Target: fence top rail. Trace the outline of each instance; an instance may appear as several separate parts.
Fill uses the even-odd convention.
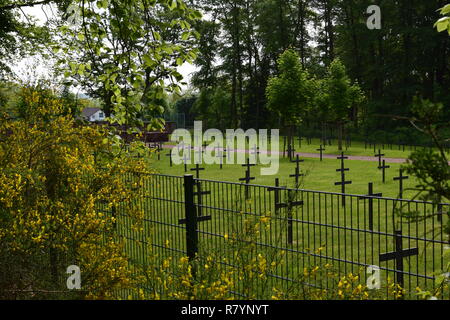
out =
[[[344,196],[356,198],[367,199],[374,199],[390,201],[398,202],[403,203],[426,204],[431,205],[435,205],[437,204],[429,201],[406,199],[400,199],[388,197],[372,196],[358,194],[354,194],[334,192],[303,189],[298,189],[280,186],[280,187],[271,186],[255,184],[250,184],[235,182],[226,181],[222,181],[207,179],[196,179],[194,176],[194,180],[201,182],[232,185],[239,186],[247,186],[251,187],[268,189],[284,191],[298,191],[302,192],[320,194],[338,196]],[[153,176],[172,178],[183,179],[183,176],[177,176],[161,174],[153,173],[149,173],[146,175]],[[446,206],[450,206],[450,203],[441,203],[438,205]]]

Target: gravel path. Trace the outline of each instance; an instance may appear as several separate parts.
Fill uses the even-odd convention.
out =
[[[379,161],[378,157],[364,156],[348,156],[347,154],[348,160],[359,161],[368,161],[377,162]],[[386,163],[397,163],[402,164],[407,162],[407,159],[399,158],[384,158],[382,159],[386,161]],[[312,153],[295,153],[295,155],[299,155],[300,157],[309,158],[316,158],[316,159],[320,158],[320,154]],[[323,158],[326,159],[335,159],[339,156],[337,155],[327,154],[323,154]],[[235,152],[243,153],[247,153],[250,151],[246,150],[235,150]],[[165,149],[171,149],[175,147],[173,146],[168,146],[166,145],[162,147]],[[279,153],[282,154],[282,152]]]

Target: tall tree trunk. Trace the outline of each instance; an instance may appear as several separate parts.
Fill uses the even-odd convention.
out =
[[[338,123],[338,150],[341,151],[343,150],[343,136],[344,124],[342,121]]]

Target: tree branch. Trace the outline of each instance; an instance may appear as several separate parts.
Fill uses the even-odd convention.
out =
[[[55,0],[41,0],[39,1],[30,1],[22,3],[16,3],[2,6],[1,8],[0,6],[0,11],[6,10],[10,10],[19,8],[28,7],[32,7],[38,5],[44,5],[49,4],[53,2],[55,2]]]

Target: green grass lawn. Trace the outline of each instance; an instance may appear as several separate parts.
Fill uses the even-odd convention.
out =
[[[367,161],[347,160],[345,163],[350,172],[346,172],[346,180],[352,181],[352,184],[346,186],[346,193],[361,195],[368,193],[368,183],[373,182],[375,192],[382,193],[384,197],[388,197],[397,198],[399,191],[399,182],[392,179],[398,176],[401,164],[392,163],[390,168],[386,170],[386,183],[382,183],[382,170],[378,170],[378,162]],[[305,162],[300,164],[301,172],[306,175],[301,178],[301,188],[311,190],[333,192],[341,193],[341,187],[333,185],[341,179],[340,173],[335,171],[340,167],[340,160],[326,159],[322,160],[311,158],[304,158]],[[294,187],[295,183],[295,179],[288,176],[295,173],[295,163],[291,163],[289,159],[283,158],[280,161],[280,166],[278,174],[274,176],[261,176],[261,170],[264,166],[259,165],[251,168],[251,176],[257,178],[250,183],[253,184],[269,186],[275,186],[275,178],[278,178],[281,186]],[[239,182],[239,179],[245,177],[245,168],[240,165],[228,165],[224,164],[222,169],[217,165],[201,165],[205,170],[200,172],[200,178],[212,180],[234,182]],[[169,150],[164,150],[161,155],[160,162],[155,155],[152,160],[152,168],[159,173],[178,176],[185,175],[185,170],[184,165],[170,167],[169,160],[165,155],[169,153]],[[404,188],[414,188],[418,182],[412,177],[408,180],[404,181]],[[412,191],[404,191],[404,198],[410,199],[416,194]],[[190,170],[196,166],[188,165],[188,174],[195,174],[195,172]]]

